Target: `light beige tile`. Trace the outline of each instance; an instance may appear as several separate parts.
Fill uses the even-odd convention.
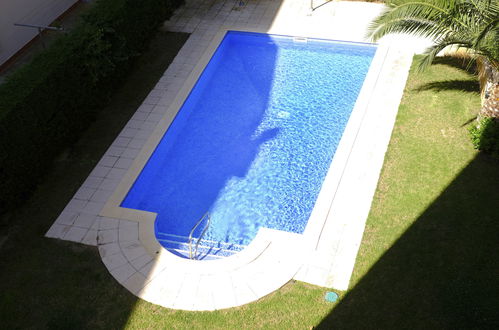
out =
[[[103,263],[105,264],[109,271],[112,271],[128,263],[125,257],[120,253],[115,253],[117,254],[108,255],[102,258]]]
[[[49,230],[45,235],[46,237],[53,238],[57,238],[61,239],[64,237],[71,227],[72,226],[67,225],[63,225],[55,223],[54,223]]]
[[[113,242],[115,243],[101,244],[98,247],[101,258],[107,257],[116,254],[122,254],[121,249],[118,243],[117,242]]]
[[[97,218],[97,216],[82,213],[78,215],[74,223],[74,226],[88,229],[92,227],[92,226],[95,222]]]
[[[98,239],[97,237],[98,244],[105,244],[109,243],[118,242],[118,230],[116,229],[111,229],[109,230],[99,230],[98,235]]]
[[[142,273],[143,267],[145,266],[152,261],[153,261],[153,258],[148,254],[144,254],[137,258],[130,261],[133,267]]]
[[[136,273],[136,270],[129,264],[127,263],[111,271],[111,273],[116,280],[122,284],[126,282],[130,277]]]
[[[124,287],[125,287],[134,294],[136,294],[144,287],[147,282],[146,281],[146,277],[140,273],[139,272],[135,272],[123,283]]]
[[[81,243],[92,246],[97,246],[97,230],[89,230],[81,242]]]
[[[76,227],[71,227],[68,231],[64,237],[65,240],[76,242],[80,243],[88,232],[88,229]]]

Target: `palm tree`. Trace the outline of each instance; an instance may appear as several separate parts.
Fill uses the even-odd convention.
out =
[[[448,47],[456,51],[463,52],[477,61],[482,76],[486,78],[481,80],[482,91],[486,98],[498,88],[499,80],[497,80],[499,67],[499,2],[494,0],[388,0],[386,10],[371,23],[368,34],[375,41],[390,33],[407,33],[430,38],[434,40],[434,44],[425,51],[424,57],[420,64],[422,70],[432,63],[436,55]]]

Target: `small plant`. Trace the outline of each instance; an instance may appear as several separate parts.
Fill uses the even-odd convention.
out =
[[[492,157],[499,159],[499,120],[496,118],[486,117],[480,121],[477,125],[470,128],[471,139],[475,149],[491,154]]]

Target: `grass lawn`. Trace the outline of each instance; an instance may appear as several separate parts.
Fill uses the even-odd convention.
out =
[[[147,92],[168,64],[175,47],[166,50],[165,45],[181,45],[184,39],[179,34],[161,34],[142,60],[125,87],[114,99],[112,104],[73,148],[62,155],[51,172],[25,206],[3,219],[0,242],[0,323],[3,328],[130,328],[134,329],[177,328],[275,328],[308,329],[312,327],[357,329],[362,328],[479,328],[492,327],[499,302],[498,278],[499,180],[499,163],[480,155],[473,150],[467,134],[466,124],[474,115],[479,106],[479,97],[473,77],[450,62],[443,62],[422,73],[411,71],[355,268],[350,291],[343,293],[339,304],[324,303],[325,289],[297,282],[293,282],[257,302],[238,308],[213,312],[187,312],[170,310],[139,300],[116,283],[101,262],[96,248],[45,238],[43,235],[146,94],[135,91]]]

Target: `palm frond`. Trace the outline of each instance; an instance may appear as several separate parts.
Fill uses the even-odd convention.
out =
[[[426,55],[419,68],[423,68],[429,65],[440,51],[451,45],[461,48],[466,48],[470,54],[485,56],[493,63],[499,63],[499,2],[495,0],[428,0],[424,1],[404,0],[388,0],[386,9],[370,24],[368,31],[368,37],[375,41],[388,34],[395,33],[410,34],[433,39],[436,44],[427,50]]]

